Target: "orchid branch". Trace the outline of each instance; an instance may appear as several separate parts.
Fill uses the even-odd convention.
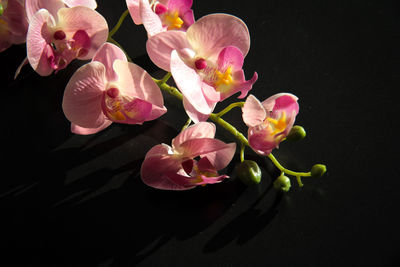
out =
[[[110,38],[118,31],[127,15],[129,14],[129,10],[128,9],[124,11],[120,17],[117,23],[114,27],[109,33],[109,38]]]

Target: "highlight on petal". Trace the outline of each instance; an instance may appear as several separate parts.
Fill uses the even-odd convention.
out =
[[[250,38],[247,26],[242,20],[234,16],[226,14],[211,14],[201,18],[189,27],[186,33],[187,34],[187,38],[193,49],[200,55],[204,57],[217,57],[219,52],[225,47],[230,46],[236,46],[242,53],[243,57],[247,56],[250,46]]]
[[[63,1],[68,7],[83,6],[93,9],[93,10],[97,8],[97,4],[95,0],[63,0]]]
[[[87,128],[81,127],[73,123],[71,123],[71,132],[76,134],[83,135],[95,134],[96,133],[103,130],[108,127],[112,124],[112,121],[108,120],[104,120],[104,123],[100,126],[97,128]]]
[[[135,24],[138,25],[142,24],[142,20],[141,20],[139,4],[140,0],[126,0],[126,3],[130,14]]]
[[[35,14],[35,13],[41,9],[46,9],[53,17],[57,17],[57,11],[61,8],[65,7],[64,1],[60,0],[26,0],[25,4],[26,12],[29,21],[31,22],[32,18]]]
[[[262,102],[263,107],[264,107],[267,112],[271,112],[275,109],[280,109],[289,108],[291,105],[296,112],[296,115],[299,111],[297,101],[298,100],[297,96],[294,95],[289,93],[279,93],[272,96],[271,96]],[[276,100],[282,97],[283,97],[280,101],[277,107],[276,105]]]
[[[195,124],[188,127],[174,138],[172,141],[172,146],[174,150],[179,150],[179,146],[186,141],[190,139],[207,138],[214,138],[216,130],[216,126],[212,123],[206,122],[200,122]]]
[[[127,61],[127,59],[125,53],[117,46],[113,44],[106,42],[100,47],[94,55],[92,59],[92,61],[96,61],[100,62],[105,66],[106,72],[106,76],[108,81],[115,81],[119,78],[118,77],[113,68],[113,65],[114,61],[118,59],[123,61]]]
[[[162,32],[148,39],[146,45],[147,52],[150,58],[153,62],[155,64],[162,69],[167,70],[165,71],[170,71],[171,52],[174,50],[181,50],[187,48],[192,48],[186,39],[186,33],[182,31],[165,31],[167,32]]]
[[[99,62],[94,61],[83,66],[78,69],[71,78],[66,87],[63,99],[62,106],[64,113],[68,120],[77,125],[84,128],[98,128],[104,125],[106,118],[101,108],[101,103],[106,84],[105,69],[104,65]]]
[[[211,138],[200,138],[198,139],[191,139],[186,141],[179,146],[179,151],[183,151],[183,157],[188,158],[193,158],[202,155],[215,152],[215,151],[222,150],[227,148],[227,144],[217,139]]]
[[[214,152],[205,154],[206,155],[201,155],[201,157],[207,157],[207,158],[211,164],[212,165],[214,166],[216,170],[220,170],[226,167],[231,161],[236,151],[236,143],[228,143],[230,144],[226,144],[225,148],[219,150]]]
[[[266,117],[267,114],[264,108],[259,100],[253,95],[249,95],[246,100],[244,105],[242,109],[242,117],[245,124],[250,127],[254,127],[262,123]]]

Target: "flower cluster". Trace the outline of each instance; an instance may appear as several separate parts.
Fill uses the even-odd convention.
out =
[[[95,134],[114,123],[135,124],[140,125],[147,121],[155,120],[167,112],[161,90],[165,90],[182,100],[183,105],[189,120],[180,133],[172,140],[171,145],[159,144],[150,149],[145,156],[141,169],[141,177],[144,183],[154,188],[170,190],[188,190],[200,185],[219,183],[230,176],[222,172],[234,158],[237,143],[226,143],[215,138],[216,126],[210,120],[233,133],[241,146],[240,153],[241,162],[238,166],[238,177],[247,184],[260,183],[261,171],[255,161],[244,160],[244,148],[248,146],[261,156],[268,156],[282,173],[274,184],[286,192],[290,186],[290,181],[285,175],[295,176],[301,187],[301,177],[322,175],[326,170],[324,165],[316,164],[310,172],[295,172],[282,167],[271,153],[283,140],[304,138],[303,127],[293,125],[299,110],[298,99],[295,95],[287,93],[276,94],[261,102],[252,94],[248,95],[258,78],[257,71],[248,80],[243,70],[244,60],[250,49],[250,35],[246,24],[239,18],[226,14],[210,14],[196,20],[192,8],[193,0],[126,0],[127,9],[116,26],[110,32],[106,20],[96,11],[97,5],[96,0],[0,0],[0,53],[12,45],[26,42],[27,61],[40,76],[47,76],[66,68],[74,59],[91,61],[83,65],[73,74],[65,88],[62,107],[66,117],[71,123],[71,132],[82,135]],[[167,73],[163,79],[155,80],[144,69],[133,63],[113,36],[128,13],[136,25],[143,25],[147,33],[146,50],[151,60]],[[235,107],[241,107],[243,121],[248,127],[247,139],[221,116]],[[213,113],[217,104],[235,95],[246,102],[233,103],[219,113]],[[166,84],[172,75],[177,88]]]

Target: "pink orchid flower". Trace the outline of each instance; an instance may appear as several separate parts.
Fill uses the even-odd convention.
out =
[[[143,24],[149,36],[152,36],[168,30],[177,30],[186,31],[189,26],[194,23],[194,18],[193,11],[191,8],[193,0],[162,0],[158,1],[154,0],[125,0],[134,23],[138,25]]]
[[[216,103],[240,91],[240,98],[244,98],[258,77],[256,72],[250,80],[246,81],[242,67],[244,59],[250,49],[250,37],[247,27],[244,22],[235,16],[224,14],[212,14],[201,18],[189,27],[186,32],[170,31],[160,33],[148,39],[147,44],[147,50],[150,57],[155,64],[166,71],[171,71],[178,88],[183,93],[185,110],[194,122],[207,120]]]
[[[24,43],[26,39],[26,35],[28,27],[28,22],[25,13],[24,3],[23,0],[0,0],[0,52],[5,50],[14,44],[19,44]]]
[[[166,112],[163,102],[163,98],[159,88],[148,73],[140,67],[135,64],[128,62],[125,55],[121,49],[114,45],[109,43],[105,43],[99,49],[94,56],[91,62],[78,69],[71,78],[65,89],[63,101],[62,105],[65,116],[71,121],[71,131],[78,134],[93,134],[107,127],[113,122],[132,124],[141,124],[146,121],[154,120],[162,115]]]
[[[69,8],[62,8],[58,9],[55,17],[46,9],[41,9],[34,14],[30,21],[27,37],[27,56],[30,64],[37,73],[43,76],[49,75],[54,71],[58,71],[66,67],[74,58],[85,60],[92,58],[97,49],[108,39],[108,26],[106,20],[97,12],[87,7],[80,6]]]
[[[242,109],[243,113],[242,114],[243,120],[248,127],[248,139],[250,147],[256,152],[262,155],[268,155],[273,149],[278,147],[280,142],[288,135],[294,123],[295,118],[299,111],[299,106],[297,102],[298,98],[291,94],[285,93],[281,93],[271,96],[261,103],[257,98],[252,95],[248,96]]]
[[[226,167],[232,159],[236,149],[236,143],[227,144],[214,138],[215,134],[215,125],[207,122],[200,122],[183,130],[177,137],[172,140],[172,147],[165,144],[159,144],[152,148],[146,155],[141,167],[141,177],[144,183],[155,188],[167,190],[184,190],[191,189],[199,185],[218,183],[229,176],[218,174],[218,171]]]

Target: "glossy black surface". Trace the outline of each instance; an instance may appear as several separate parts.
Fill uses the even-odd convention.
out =
[[[13,257],[15,266],[104,266],[377,266],[391,266],[398,262],[399,221],[397,217],[399,198],[398,136],[396,132],[398,105],[394,94],[399,89],[398,41],[400,25],[398,7],[390,1],[269,1],[201,0],[194,3],[195,18],[217,12],[233,14],[247,22],[253,43],[243,66],[248,78],[257,70],[259,78],[252,91],[261,100],[279,92],[291,92],[299,97],[300,112],[295,123],[304,126],[308,134],[306,139],[296,143],[285,142],[274,154],[286,166],[295,170],[308,170],[314,163],[325,163],[328,168],[327,175],[318,179],[303,179],[305,186],[300,189],[292,179],[292,189],[287,194],[279,194],[271,185],[278,172],[268,160],[264,161],[248,150],[247,158],[259,161],[263,171],[263,180],[259,186],[247,188],[235,179],[233,169],[238,157],[226,170],[233,178],[220,184],[207,186],[184,192],[169,192],[152,189],[142,183],[139,174],[140,166],[146,152],[157,143],[169,143],[187,119],[179,102],[164,93],[168,113],[160,119],[140,126],[114,125],[94,136],[80,136],[72,134],[61,108],[63,91],[71,75],[84,62],[74,62],[67,69],[48,77],[40,77],[29,66],[24,68],[16,81],[12,79],[15,69],[25,56],[25,45],[15,46],[0,54],[1,74],[1,115],[2,174],[0,181],[0,246],[12,248],[22,247],[51,248],[32,257]],[[135,62],[157,78],[163,75],[149,60],[145,52],[146,32],[127,18],[121,29],[115,36]],[[98,9],[112,28],[125,8],[125,1],[98,1]],[[240,110],[234,110],[225,118],[245,133]],[[227,142],[233,140],[229,133],[218,127],[218,137]],[[223,103],[217,106],[217,111],[225,107]]]

